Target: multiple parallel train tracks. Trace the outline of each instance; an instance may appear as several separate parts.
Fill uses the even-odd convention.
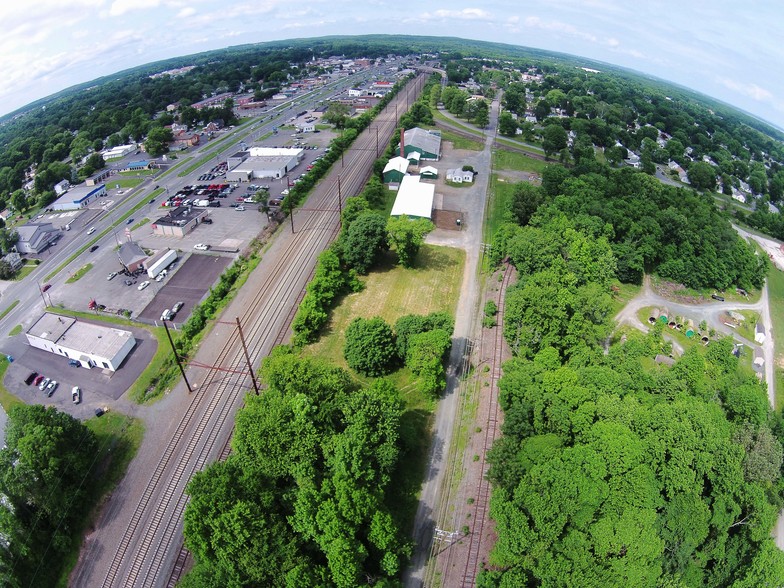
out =
[[[96,537],[94,543],[103,542],[103,550],[111,558],[109,562],[94,561],[77,571],[76,584],[108,587],[169,586],[182,572],[188,554],[182,547],[182,521],[187,499],[185,488],[192,475],[211,461],[227,455],[234,414],[251,385],[237,328],[227,332],[222,324],[217,324],[208,339],[220,348],[206,349],[211,366],[189,402],[130,516],[119,543],[108,537]],[[311,196],[307,208],[297,212],[293,220],[295,231],[285,247],[272,247],[267,256],[264,272],[251,277],[242,293],[225,314],[229,315],[234,309],[241,322],[250,357],[255,365],[277,344],[285,339],[292,318],[319,254],[337,234],[339,227],[339,198],[359,193],[370,174],[380,140],[387,142],[397,127],[397,111],[402,114],[420,93],[426,79],[420,74],[378,115],[370,129],[364,131]],[[112,554],[107,545],[117,545]],[[116,512],[118,519],[125,513]]]

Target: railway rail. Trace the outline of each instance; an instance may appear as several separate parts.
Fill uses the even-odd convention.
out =
[[[480,456],[482,474],[479,481],[478,493],[473,504],[473,511],[470,516],[473,523],[473,529],[468,538],[468,552],[465,563],[461,587],[466,588],[472,588],[476,583],[484,537],[484,529],[488,517],[490,494],[490,482],[487,477],[489,466],[486,461],[486,454],[499,434],[498,425],[500,413],[498,381],[500,380],[504,346],[503,335],[503,317],[505,305],[505,297],[512,271],[507,262],[503,279],[496,302],[498,310],[497,318],[498,324],[494,334],[494,345],[492,353],[491,378],[489,405],[484,431],[483,450]]]
[[[76,571],[76,585],[111,587],[170,586],[172,577],[180,575],[187,559],[187,550],[182,549],[182,518],[187,503],[186,486],[193,474],[226,453],[233,424],[233,417],[250,385],[250,378],[245,371],[245,359],[237,329],[215,324],[209,339],[213,346],[202,353],[213,356],[207,363],[215,367],[210,369],[190,368],[204,377],[187,406],[128,519],[121,538],[102,537],[92,543],[117,546],[112,553],[106,546],[101,549],[111,557],[109,563],[97,562]],[[419,75],[379,115],[371,127],[359,135],[342,160],[333,165],[333,171],[317,187],[309,200],[309,209],[294,212],[295,233],[289,236],[286,246],[273,244],[266,257],[265,272],[252,278],[225,314],[235,311],[241,322],[252,363],[256,366],[288,330],[290,321],[319,254],[337,234],[339,223],[339,198],[359,193],[370,175],[380,136],[387,142],[398,125],[395,113],[406,111],[396,106],[411,105],[424,85],[425,75]],[[105,518],[123,518],[122,499],[108,506]],[[340,186],[334,179],[340,175]],[[90,560],[90,552],[82,560]]]

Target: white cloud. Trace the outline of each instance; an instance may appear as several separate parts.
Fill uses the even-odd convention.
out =
[[[773,94],[769,91],[761,87],[754,83],[745,83],[735,79],[729,78],[719,78],[719,83],[732,90],[749,97],[757,101],[774,103]]]
[[[422,14],[421,17],[424,20],[445,20],[449,19],[468,20],[480,20],[489,21],[492,17],[490,13],[480,8],[465,8],[461,10],[454,10],[440,9],[436,10],[431,13],[427,12]]]
[[[192,7],[187,7],[183,8],[177,13],[177,18],[186,18],[192,16],[196,13],[196,10]]]
[[[115,0],[113,1],[109,10],[109,16],[121,16],[129,12],[136,10],[145,10],[159,7],[161,2],[158,0]]]
[[[526,27],[538,29],[550,32],[560,33],[592,42],[597,42],[598,38],[593,34],[582,31],[570,24],[555,20],[546,21],[536,16],[530,16],[525,18],[524,23]]]

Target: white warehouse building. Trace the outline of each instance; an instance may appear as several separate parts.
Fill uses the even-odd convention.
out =
[[[300,148],[286,148],[252,147],[247,152],[248,156],[227,172],[226,177],[227,181],[247,181],[258,178],[271,178],[275,179],[283,177],[300,163],[304,150]],[[232,159],[239,159],[239,154],[235,154]]]
[[[83,368],[96,368],[116,371],[135,346],[136,342],[132,332],[80,321],[75,318],[45,312],[26,332],[28,343],[33,347],[63,356],[68,359],[78,361]]]

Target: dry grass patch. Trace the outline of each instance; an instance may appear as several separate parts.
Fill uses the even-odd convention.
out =
[[[391,254],[379,268],[364,278],[365,289],[361,292],[345,296],[331,314],[330,320],[318,342],[307,347],[304,353],[323,358],[341,366],[347,367],[343,358],[344,330],[355,317],[369,318],[379,316],[392,326],[400,316],[408,314],[427,314],[437,311],[445,311],[454,315],[462,281],[465,254],[462,250],[424,244],[418,256],[416,268],[407,269],[394,265],[395,258]]]

